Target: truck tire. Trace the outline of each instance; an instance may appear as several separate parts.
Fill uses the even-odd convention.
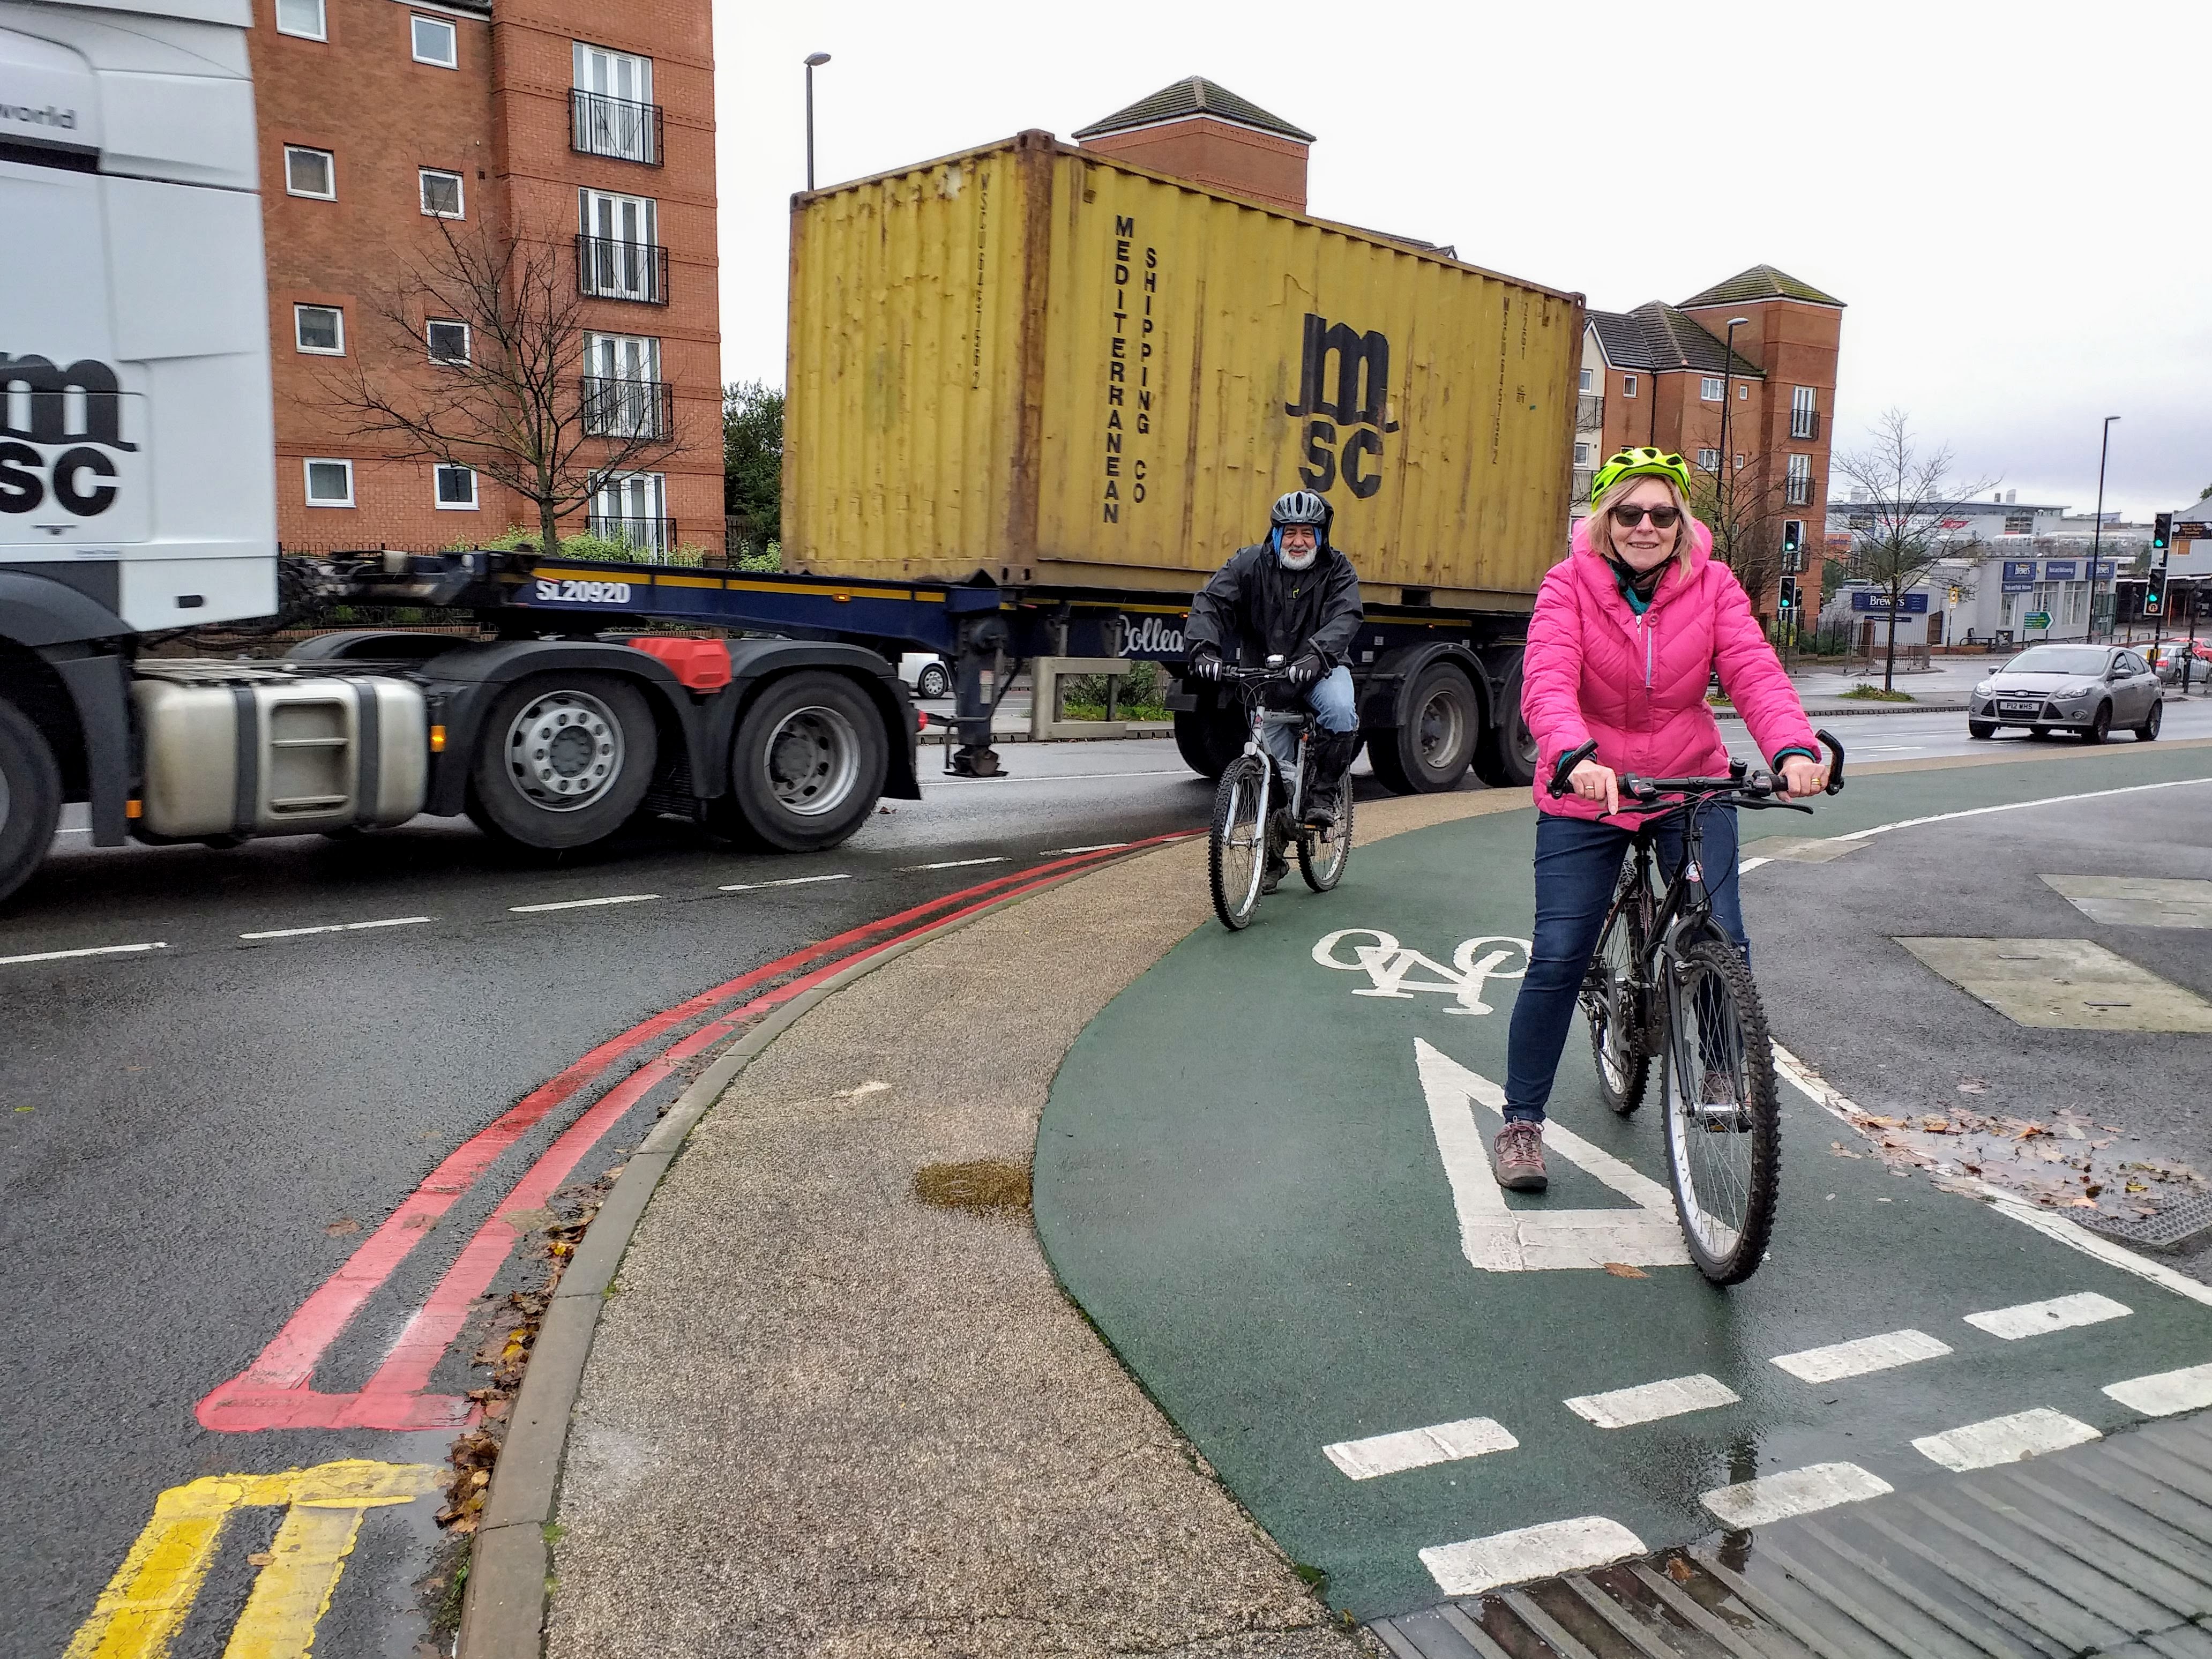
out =
[[[1498,696],[1494,718],[1476,744],[1473,764],[1478,778],[1493,787],[1528,787],[1534,781],[1537,758],[1535,744],[1522,710],[1522,664],[1516,657]]]
[[[872,813],[887,775],[890,747],[883,714],[865,692],[841,674],[811,669],[772,682],[744,714],[734,738],[731,759],[731,794],[710,807],[709,826],[733,838],[748,838],[775,850],[803,853],[842,843]]]
[[[0,701],[0,902],[4,902],[37,869],[52,842],[62,803],[62,777],[52,750],[40,730],[12,704]]]
[[[538,850],[567,850],[588,846],[610,836],[635,812],[651,782],[658,760],[658,733],[644,692],[616,676],[574,670],[528,676],[506,690],[495,700],[480,731],[471,774],[469,815],[489,836]]]
[[[1179,755],[1194,771],[1216,783],[1232,761],[1242,753],[1249,732],[1243,721],[1217,708],[1175,712],[1173,718],[1174,735]]]
[[[1366,746],[1370,763],[1379,780],[1395,794],[1441,793],[1456,787],[1471,763],[1482,731],[1480,702],[1473,684],[1459,667],[1447,661],[1435,661],[1419,672],[1406,703],[1407,719],[1395,729],[1370,731]]]

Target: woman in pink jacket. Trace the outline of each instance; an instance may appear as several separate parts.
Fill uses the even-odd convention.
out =
[[[1529,965],[1511,1016],[1504,1119],[1492,1151],[1495,1177],[1507,1188],[1540,1191],[1547,1183],[1540,1142],[1545,1105],[1636,820],[1608,818],[1620,807],[1619,776],[1725,775],[1729,755],[1705,696],[1713,670],[1791,796],[1825,789],[1829,771],[1798,700],[1733,573],[1711,557],[1711,533],[1687,513],[1688,471],[1680,457],[1646,447],[1616,453],[1593,478],[1591,514],[1575,528],[1570,556],[1547,574],[1535,605],[1524,659],[1522,708],[1538,749],[1534,929]],[[1714,921],[1747,952],[1735,873],[1738,844],[1735,811],[1719,808],[1702,818],[1706,867],[1723,874],[1710,886]],[[1554,799],[1547,788],[1559,757],[1594,739],[1598,750],[1569,775],[1573,793]],[[1663,855],[1679,857],[1679,831],[1662,830]]]

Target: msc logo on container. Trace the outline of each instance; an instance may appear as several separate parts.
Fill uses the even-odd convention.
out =
[[[1359,332],[1343,322],[1331,324],[1321,315],[1309,313],[1304,318],[1301,388],[1297,402],[1285,405],[1285,414],[1306,419],[1300,477],[1306,488],[1327,493],[1340,477],[1355,498],[1367,499],[1380,490],[1383,434],[1397,432],[1399,423],[1388,419],[1389,343],[1381,331]],[[1332,356],[1335,361],[1335,397],[1328,397],[1328,368]]]
[[[134,453],[138,447],[122,437],[122,396],[118,377],[111,365],[86,358],[59,368],[43,356],[0,355],[0,515],[36,512],[50,498],[62,511],[78,518],[94,518],[108,511],[117,499],[118,473],[108,453]]]

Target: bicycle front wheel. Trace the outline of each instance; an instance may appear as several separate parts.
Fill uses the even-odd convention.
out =
[[[1208,848],[1209,884],[1214,910],[1224,926],[1235,932],[1247,927],[1255,913],[1262,884],[1267,846],[1265,795],[1266,763],[1255,755],[1245,755],[1225,769],[1218,787]]]
[[[1648,896],[1639,885],[1624,885],[1607,919],[1579,998],[1588,1026],[1602,1099],[1613,1112],[1625,1116],[1636,1111],[1646,1096],[1650,1058],[1644,1026],[1644,998],[1636,987],[1645,939]]]
[[[1740,1283],[1758,1268],[1771,1237],[1778,1183],[1779,1121],[1770,1039],[1755,987],[1741,954],[1728,942],[1708,938],[1691,945],[1678,960],[1662,1064],[1668,1165],[1680,1224],[1690,1254],[1705,1277],[1719,1285]]]
[[[1349,775],[1340,781],[1334,803],[1334,825],[1326,836],[1310,830],[1301,831],[1297,839],[1297,856],[1302,878],[1310,889],[1316,893],[1328,891],[1338,884],[1349,861],[1353,830],[1353,795]]]

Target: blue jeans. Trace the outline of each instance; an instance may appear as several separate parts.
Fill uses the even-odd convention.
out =
[[[1345,734],[1358,728],[1358,716],[1352,678],[1346,666],[1340,664],[1304,693],[1304,701],[1322,731]],[[1287,775],[1297,763],[1297,727],[1285,725],[1267,727],[1264,738],[1268,750]]]
[[[1509,1121],[1541,1121],[1577,1002],[1632,838],[1632,830],[1613,824],[1544,813],[1539,820],[1535,854],[1535,917],[1529,964],[1511,1013],[1504,1115]],[[1701,814],[1702,857],[1714,921],[1748,958],[1748,945],[1740,906],[1737,812],[1724,807]],[[1681,834],[1678,822],[1661,827],[1656,881],[1662,892],[1680,856]]]

